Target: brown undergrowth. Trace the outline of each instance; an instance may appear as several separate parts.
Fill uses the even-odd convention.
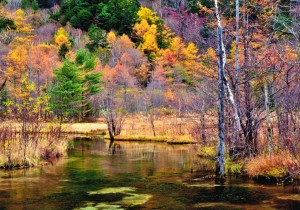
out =
[[[38,128],[34,128],[25,130],[21,130],[11,125],[2,125],[0,128],[0,168],[10,169],[15,168],[22,168],[35,166],[40,164],[42,160],[46,160],[52,158],[61,156],[66,154],[68,144],[67,140],[63,140],[61,137],[60,127],[56,126],[50,126],[46,128],[39,126]],[[42,129],[46,129],[48,132],[41,132]]]
[[[247,174],[251,176],[252,177],[263,176],[267,177],[282,178],[287,177],[289,176],[295,178],[300,178],[300,162],[296,159],[286,152],[279,154],[275,154],[271,156],[260,156],[249,159],[246,164],[245,167]]]
[[[182,117],[174,115],[166,115],[158,116],[154,119],[149,119],[149,117],[141,115],[130,115],[125,121],[121,132],[120,137],[116,136],[116,139],[129,140],[138,140],[155,141],[159,140],[164,142],[175,143],[194,143],[199,142],[199,143],[204,141],[208,144],[216,141],[216,137],[215,122],[214,118],[207,119],[206,126],[205,130],[201,130],[200,127],[201,123],[198,116],[192,116],[194,115]]]

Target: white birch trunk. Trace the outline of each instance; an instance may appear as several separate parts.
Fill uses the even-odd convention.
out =
[[[235,116],[234,125],[234,134],[232,142],[232,147],[235,148],[236,144],[239,140],[239,133],[241,128],[240,124],[241,123],[236,121],[238,120],[239,122],[238,115],[238,106],[239,90],[238,86],[240,74],[239,63],[239,0],[236,0],[236,34],[235,54],[235,71],[236,75],[235,76],[235,89],[236,109],[234,109],[234,118]]]
[[[219,130],[218,151],[217,168],[216,172],[219,177],[225,177],[225,143],[224,132],[225,128],[224,123],[224,106],[225,88],[226,90],[230,101],[233,107],[234,111],[234,118],[236,130],[237,134],[241,130],[240,117],[239,118],[238,108],[235,102],[233,94],[229,86],[226,78],[224,69],[226,64],[226,54],[223,40],[222,27],[218,6],[218,2],[219,1],[215,0],[215,11],[218,24],[218,33],[217,31],[218,37],[218,114]]]
[[[225,174],[225,142],[224,133],[225,129],[224,120],[224,100],[225,96],[224,81],[225,76],[224,75],[224,69],[226,61],[226,57],[222,34],[222,27],[218,9],[218,4],[217,0],[215,0],[215,11],[218,23],[217,33],[218,37],[218,152],[216,168],[216,173],[217,177],[222,178],[224,178]]]

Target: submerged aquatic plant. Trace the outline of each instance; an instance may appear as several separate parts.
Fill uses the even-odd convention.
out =
[[[135,193],[137,189],[132,187],[117,187],[113,188],[106,188],[95,191],[91,191],[87,193],[90,195],[97,195],[118,194],[122,194],[125,196],[121,198],[121,200],[113,202],[109,202],[105,203],[106,202],[96,203],[86,203],[86,206],[80,209],[88,210],[97,209],[125,209],[121,207],[124,207],[137,206],[145,204],[145,203],[151,199],[152,195],[146,194],[139,194]]]
[[[117,187],[115,188],[107,188],[101,189],[97,191],[93,191],[87,193],[90,195],[101,194],[106,194],[121,193],[125,194],[130,193],[136,191],[136,188],[130,187]]]

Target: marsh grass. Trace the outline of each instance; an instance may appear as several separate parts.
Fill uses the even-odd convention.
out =
[[[24,129],[20,130],[20,129],[12,125],[2,125],[0,128],[0,168],[10,169],[15,168],[22,168],[35,166],[40,164],[41,160],[44,160],[64,155],[66,152],[68,144],[66,140],[62,140],[60,137],[60,128],[57,126],[50,126],[46,128],[41,125],[34,127],[28,127],[25,131]],[[40,131],[44,130],[44,132]]]
[[[104,123],[65,123],[63,124],[62,125],[62,133],[82,134],[94,134],[105,135],[107,130],[107,125]]]
[[[300,172],[300,165],[299,161],[293,158],[290,154],[286,153],[282,153],[280,154],[275,154],[269,157],[270,156],[261,156],[255,157],[247,161],[245,167],[247,174],[253,177],[262,176],[268,177],[283,178],[289,176],[291,176],[295,178],[299,178]]]
[[[176,135],[160,136],[142,135],[118,135],[117,137],[116,135],[114,140],[121,141],[144,141],[161,142],[165,142],[171,144],[183,144],[198,143],[189,135]],[[111,138],[107,135],[104,136],[105,140]]]
[[[203,134],[199,128],[201,124],[199,117],[192,115],[191,116],[179,117],[175,115],[161,115],[157,116],[153,122],[150,122],[149,118],[139,114],[128,116],[124,122],[123,128],[120,135],[115,137],[116,140],[131,140],[154,141],[158,141],[167,142],[171,144],[198,143],[204,142],[208,144],[215,141],[216,138],[215,125],[214,119],[212,118],[207,119],[207,126],[205,130],[206,134]],[[154,135],[152,123],[154,124],[155,131],[155,135]],[[205,140],[202,138],[205,137]]]

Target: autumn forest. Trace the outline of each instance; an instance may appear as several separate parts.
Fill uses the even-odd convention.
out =
[[[208,170],[213,177],[225,181],[228,174],[241,174],[251,178],[282,180],[300,179],[300,24],[300,0],[234,0],[230,1],[218,0],[73,0],[0,0],[0,169],[25,168],[42,165],[45,160],[67,156],[70,143],[61,139],[73,133],[86,133],[103,136],[109,143],[110,154],[115,154],[120,148],[119,141],[160,142],[175,145],[194,145],[194,155],[212,162]],[[75,125],[79,127],[70,130]]]

